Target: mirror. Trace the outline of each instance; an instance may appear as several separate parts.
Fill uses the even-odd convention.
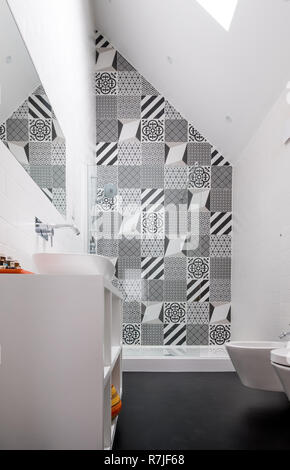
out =
[[[0,104],[0,140],[11,151],[11,158],[15,158],[63,216],[66,212],[66,148],[65,139],[48,97],[32,61],[6,0],[0,0],[0,83],[1,87]]]

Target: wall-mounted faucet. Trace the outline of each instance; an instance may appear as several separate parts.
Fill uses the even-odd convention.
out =
[[[283,332],[279,335],[280,340],[281,339],[282,339],[288,336],[290,336],[290,331],[287,332],[285,331]]]
[[[69,228],[74,231],[75,235],[79,236],[80,235],[80,231],[79,230],[75,225],[71,224],[46,224],[42,223],[39,219],[35,218],[35,232],[42,237],[48,241],[49,237],[51,242],[51,246],[53,246],[53,239],[55,232],[55,230],[65,228]]]

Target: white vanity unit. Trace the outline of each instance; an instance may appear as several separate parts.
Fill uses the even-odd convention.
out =
[[[1,353],[0,376],[0,449],[108,449],[112,447],[117,421],[111,422],[111,383],[122,395],[122,350],[121,346],[122,300],[118,291],[100,275],[0,275],[0,337]]]

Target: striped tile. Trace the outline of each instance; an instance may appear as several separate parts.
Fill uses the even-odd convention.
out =
[[[100,33],[97,31],[96,30],[95,39],[95,44],[97,48],[101,48],[108,47],[110,44],[108,40]]]
[[[141,115],[142,119],[159,119],[164,117],[165,101],[163,97],[157,96],[145,95],[147,96],[142,96],[141,103]]]
[[[180,324],[174,324],[170,323],[172,324],[165,324],[164,327],[164,345],[182,345],[186,343],[186,325]]]
[[[188,301],[199,302],[205,302],[209,301],[209,293],[210,281],[208,280],[192,280],[188,282],[187,287],[187,299]]]
[[[31,95],[28,100],[28,105],[29,111],[28,109],[29,116],[35,119],[40,118],[44,118],[48,119],[51,118],[52,114],[52,108],[48,101],[46,100],[44,95]]]
[[[102,142],[97,144],[96,149],[96,164],[99,165],[116,165],[118,160],[118,144],[114,142],[112,143],[108,143]]]
[[[211,213],[210,224],[210,234],[213,235],[227,235],[231,234],[232,230],[232,213],[228,212],[213,212]]]
[[[141,277],[145,279],[164,279],[164,260],[162,257],[154,258],[150,257],[146,257],[141,259]]]
[[[162,189],[142,189],[141,198],[141,205],[142,209],[141,210],[145,212],[157,212],[163,208],[164,206],[164,190]]]
[[[213,148],[211,155],[211,164],[217,166],[229,166],[229,164],[218,150],[214,149]]]

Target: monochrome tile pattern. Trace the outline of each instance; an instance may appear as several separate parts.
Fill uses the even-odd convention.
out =
[[[90,217],[90,236],[96,239],[96,253],[110,257],[116,264],[116,282],[124,298],[123,337],[124,345],[222,345],[230,339],[231,296],[232,168],[220,152],[212,146],[197,128],[186,120],[164,96],[160,93],[118,52],[114,49],[102,34],[96,32],[96,45],[95,92],[97,116],[96,169],[94,173]],[[112,200],[102,199],[105,183],[114,183],[118,189],[118,195]],[[54,160],[56,165],[61,166],[61,149],[55,149]],[[49,162],[44,154],[43,165]],[[2,131],[2,135],[6,135],[6,126]],[[22,119],[21,112],[16,119]]]
[[[45,91],[42,86],[38,86],[16,110],[12,114],[7,120],[0,125],[0,139],[9,149],[25,170],[62,215],[66,215],[66,175],[65,171],[66,159],[66,147],[65,140],[60,130],[60,127]]]

